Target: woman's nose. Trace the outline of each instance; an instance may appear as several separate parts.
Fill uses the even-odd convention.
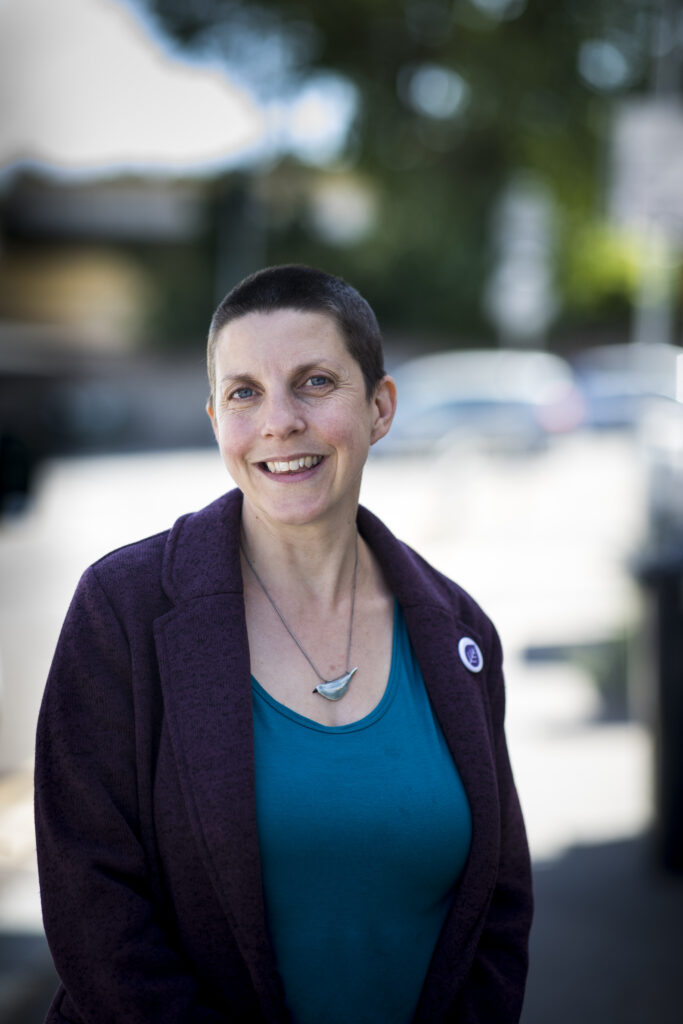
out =
[[[294,396],[283,392],[267,396],[262,406],[263,416],[261,430],[262,436],[285,437],[304,429],[305,425]]]

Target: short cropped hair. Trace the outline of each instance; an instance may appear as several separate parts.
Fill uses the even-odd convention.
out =
[[[210,387],[210,402],[215,400],[215,353],[219,334],[228,323],[250,313],[266,313],[284,309],[319,313],[327,316],[334,321],[342,336],[349,352],[359,365],[363,375],[367,399],[371,398],[378,383],[385,374],[381,332],[375,314],[367,301],[350,285],[342,279],[318,269],[303,265],[292,264],[268,267],[248,276],[231,289],[216,309],[209,330],[207,348],[207,365]]]

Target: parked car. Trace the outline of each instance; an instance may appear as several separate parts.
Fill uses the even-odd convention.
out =
[[[667,344],[635,342],[600,346],[585,350],[574,358],[573,365],[586,404],[586,425],[594,429],[634,429],[638,424],[645,405],[652,398],[675,400],[678,367],[683,365],[677,361],[683,354],[683,348]]]
[[[397,382],[399,398],[395,421],[382,446],[386,454],[405,454],[438,451],[460,442],[503,452],[528,452],[543,448],[551,436],[571,431],[582,423],[583,403],[569,364],[559,356],[536,350],[487,350],[452,351],[418,357],[401,364],[393,374]]]

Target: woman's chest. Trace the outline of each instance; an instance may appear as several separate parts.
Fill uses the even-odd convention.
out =
[[[263,689],[277,701],[301,715],[328,726],[344,725],[365,717],[379,704],[386,689],[391,667],[392,652],[394,600],[390,594],[381,594],[356,606],[349,650],[349,622],[347,617],[328,617],[312,608],[295,640],[267,606],[261,604],[247,605],[247,623],[251,672]],[[335,702],[327,701],[315,688],[322,680],[335,679],[353,668],[357,669],[343,698]]]

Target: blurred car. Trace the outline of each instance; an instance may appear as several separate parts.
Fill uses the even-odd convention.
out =
[[[638,425],[646,403],[653,398],[674,400],[676,396],[677,370],[679,357],[683,354],[683,348],[668,344],[635,342],[594,347],[579,354],[573,359],[573,366],[586,404],[586,425],[594,429],[633,429]]]
[[[490,450],[509,453],[537,451],[545,446],[551,436],[568,432],[579,426],[583,418],[583,401],[569,364],[558,356],[540,350],[461,350],[422,356],[403,363],[393,373],[398,389],[398,408],[392,429],[380,446],[386,454],[437,452],[459,443],[467,443]]]

